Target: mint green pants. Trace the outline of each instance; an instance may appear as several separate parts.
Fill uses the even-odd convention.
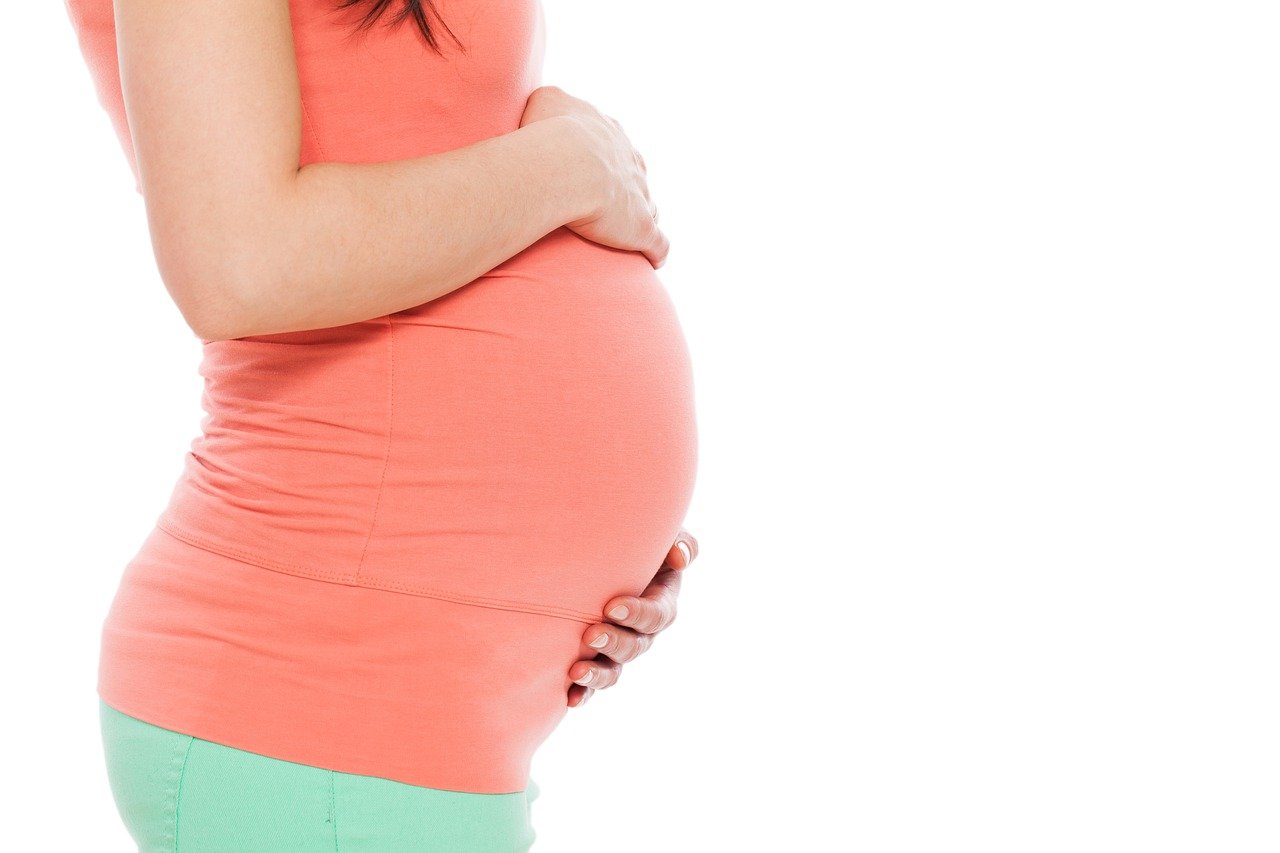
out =
[[[539,792],[532,778],[524,792],[497,794],[467,793],[416,786],[378,777],[349,774],[268,757],[162,728],[116,710],[98,698],[108,778],[118,810],[140,853],[272,853],[290,851],[349,853],[447,851],[451,853],[527,853],[535,837],[530,821],[530,804]]]

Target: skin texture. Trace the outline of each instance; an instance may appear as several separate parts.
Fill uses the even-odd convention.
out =
[[[595,658],[577,661],[570,669],[570,676],[576,683],[569,689],[568,700],[570,708],[584,704],[596,690],[610,687],[618,681],[623,664],[633,661],[651,647],[657,635],[670,626],[676,617],[676,605],[683,571],[698,556],[698,542],[683,528],[665,558],[660,569],[640,596],[619,596],[607,602],[604,608],[605,621],[587,627],[582,640],[589,645],[604,642]]]
[[[189,326],[205,341],[340,326],[415,307],[461,287],[561,226],[570,225],[596,242],[643,253],[658,265],[667,251],[648,198],[642,162],[615,121],[553,87],[536,90],[521,128],[462,148],[411,159],[371,163],[312,162],[300,168],[301,103],[288,0],[227,0],[210,4],[177,4],[160,0],[116,0],[115,9],[121,82],[158,271]]]

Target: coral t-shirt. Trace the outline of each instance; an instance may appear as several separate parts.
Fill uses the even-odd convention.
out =
[[[450,790],[501,794],[525,789],[533,752],[566,713],[570,664],[596,654],[580,637],[611,596],[642,592],[679,532],[694,486],[697,455],[692,373],[684,337],[667,291],[644,255],[603,246],[560,227],[471,283],[423,305],[339,327],[202,342],[203,417],[167,506],[125,570],[102,632],[98,695],[121,711],[176,731],[286,760]],[[468,52],[442,37],[443,57],[428,48],[411,20],[348,38],[358,14],[338,14],[335,0],[291,0],[290,9],[303,106],[301,161],[375,162],[427,156],[514,131],[541,73],[545,28],[539,0],[456,0],[436,6]],[[137,167],[120,90],[111,0],[65,0],[88,66],[137,179]]]

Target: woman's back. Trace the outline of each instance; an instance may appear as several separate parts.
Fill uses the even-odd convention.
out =
[[[692,492],[696,455],[691,370],[670,298],[643,254],[604,247],[561,227],[470,284],[420,306],[344,326],[203,343],[204,419],[168,505],[127,570],[104,627],[98,693],[118,710],[177,731],[288,760],[451,790],[496,793],[523,790],[532,753],[565,713],[569,665],[594,653],[579,637],[611,595],[640,593],[673,543]],[[303,113],[301,161],[381,162],[447,151],[517,129],[528,94],[539,85],[543,43],[541,8],[535,0],[490,4],[466,0],[437,6],[466,53],[443,35],[441,56],[428,49],[412,23],[355,33],[360,10],[337,11],[336,0],[299,0],[290,4]],[[66,0],[100,94],[136,172],[119,88],[110,0]]]

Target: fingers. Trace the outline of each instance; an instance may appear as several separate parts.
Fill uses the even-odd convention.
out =
[[[690,534],[686,530],[682,529],[676,539],[663,562],[662,566],[677,569],[684,569],[696,558],[699,550],[697,540]]]
[[[676,602],[682,577],[681,572],[670,568],[662,568],[655,576],[640,596],[619,596],[606,603],[605,614],[610,621],[644,634],[653,634],[665,629],[676,619]]]
[[[575,684],[570,687],[568,694],[568,707],[579,707],[587,702],[589,698],[593,695],[594,689],[587,687],[583,687]]]
[[[670,243],[667,237],[658,227],[655,217],[652,222],[651,247],[644,253],[654,269],[659,269],[665,264],[670,248]],[[656,212],[652,216],[656,217]]]
[[[595,680],[581,681],[578,676],[585,673],[588,668],[598,664],[609,665],[610,661],[602,661],[599,655],[604,655],[614,663],[621,664],[631,661],[651,648],[655,634],[643,633],[614,624],[605,623],[591,626],[583,635],[583,642],[600,652],[595,659],[575,662],[571,667],[570,674],[573,680],[595,687],[600,686]]]
[[[654,639],[651,635],[640,635],[626,629],[615,626],[607,626],[607,640],[601,648],[601,654],[589,660],[576,661],[570,668],[569,675],[574,682],[569,688],[568,701],[569,707],[577,707],[586,702],[595,690],[609,688],[618,682],[622,669],[622,663],[633,659],[649,647]],[[606,633],[591,629],[583,639],[590,644],[586,637],[606,637]],[[598,629],[606,626],[596,625],[592,629]]]
[[[647,166],[642,155],[633,149],[634,160],[641,174],[639,185],[647,210],[649,221],[649,237],[650,247],[644,252],[652,266],[657,269],[664,265],[669,251],[669,240],[658,226],[658,209],[651,196],[647,180],[643,179],[647,172]]]
[[[576,685],[593,689],[603,689],[614,685],[619,679],[622,668],[621,663],[597,655],[593,659],[576,661],[569,669],[569,675]]]
[[[635,659],[651,647],[657,634],[673,623],[676,616],[676,602],[681,582],[681,572],[674,566],[663,566],[640,596],[620,596],[610,600],[605,607],[609,622],[592,624],[583,634],[582,642],[599,653],[592,659],[576,661],[570,668],[569,675],[574,684],[570,686],[568,700],[570,708],[584,704],[594,690],[606,688],[615,684],[620,676],[622,665]],[[686,566],[697,553],[697,542],[683,530],[668,555],[668,561],[678,562],[681,567]]]
[[[640,635],[628,629],[613,625],[592,625],[584,637],[584,643],[600,642],[601,637],[605,638],[600,648],[601,653],[590,659],[577,661],[569,668],[569,675],[572,681],[568,693],[568,707],[577,707],[585,703],[596,690],[607,688],[617,683],[622,670],[622,663],[633,659],[647,649],[653,642],[652,635]]]

